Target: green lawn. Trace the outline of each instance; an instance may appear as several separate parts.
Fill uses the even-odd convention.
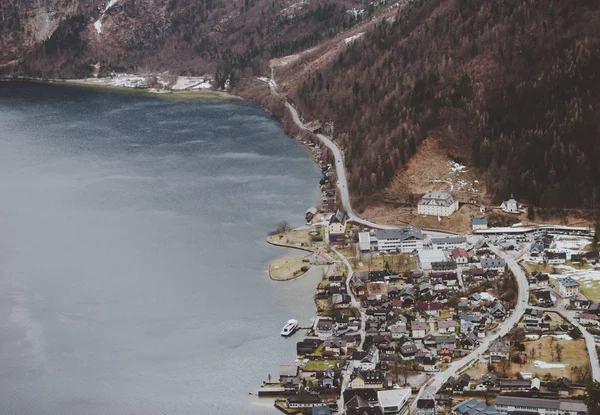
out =
[[[307,372],[316,371],[323,371],[336,368],[336,363],[340,363],[340,368],[342,364],[342,361],[330,360],[322,360],[324,361],[316,360],[309,360],[302,370]]]
[[[389,255],[371,255],[360,258],[355,258],[350,261],[353,266],[354,270],[358,272],[380,270],[384,269],[388,265],[393,272],[402,272],[409,271],[416,268],[416,260],[414,257],[407,254],[391,254]]]

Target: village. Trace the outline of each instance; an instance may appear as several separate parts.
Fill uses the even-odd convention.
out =
[[[275,406],[285,413],[369,415],[382,414],[507,414],[519,410],[543,414],[586,414],[586,405],[582,399],[587,382],[600,376],[596,345],[600,340],[600,298],[594,275],[600,275],[598,251],[592,248],[592,229],[552,225],[532,227],[488,227],[485,207],[472,220],[472,233],[458,235],[412,227],[379,229],[354,222],[336,204],[335,174],[330,166],[321,161],[323,201],[320,207],[306,211],[307,226],[271,235],[269,243],[302,249],[326,258],[330,264],[317,287],[315,297],[317,315],[308,327],[297,332],[297,362],[281,365],[277,378],[264,382],[258,396],[275,397]],[[459,208],[459,203],[449,192],[429,191],[418,200],[418,214],[448,218]],[[520,213],[525,208],[512,198],[496,208],[508,213]],[[322,151],[315,149],[320,160]]]

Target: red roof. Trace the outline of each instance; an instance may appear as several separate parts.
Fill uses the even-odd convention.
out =
[[[430,302],[419,302],[416,306],[417,310],[422,311],[432,311],[439,310],[439,305],[438,303]]]
[[[452,252],[452,257],[456,259],[456,258],[460,257],[464,257],[468,258],[468,254],[466,250],[462,248],[455,248]]]

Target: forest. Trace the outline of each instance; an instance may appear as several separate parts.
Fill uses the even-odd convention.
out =
[[[341,53],[332,65],[311,74],[294,93],[297,104],[307,118],[327,119],[335,123],[338,140],[345,149],[351,189],[361,200],[375,195],[390,182],[425,138],[431,136],[447,141],[447,147],[485,173],[488,188],[498,201],[511,195],[538,206],[562,208],[580,207],[592,209],[598,201],[597,187],[600,175],[599,103],[600,33],[599,3],[586,0],[509,0],[504,2],[465,0],[417,0],[398,12],[393,20],[381,20],[372,30]],[[446,139],[448,129],[461,132],[458,138]]]

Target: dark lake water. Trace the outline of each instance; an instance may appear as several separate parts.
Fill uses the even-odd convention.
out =
[[[265,244],[264,237],[281,219],[300,226],[305,210],[317,200],[318,171],[304,147],[286,136],[278,123],[253,103],[238,101],[212,101],[53,85],[0,83],[0,414],[275,414],[272,402],[251,396],[270,372],[276,378],[278,364],[295,360],[295,339],[282,339],[278,333],[289,317],[306,323],[314,313],[312,296],[320,271],[291,283],[270,282],[266,270],[270,259],[286,252]]]

